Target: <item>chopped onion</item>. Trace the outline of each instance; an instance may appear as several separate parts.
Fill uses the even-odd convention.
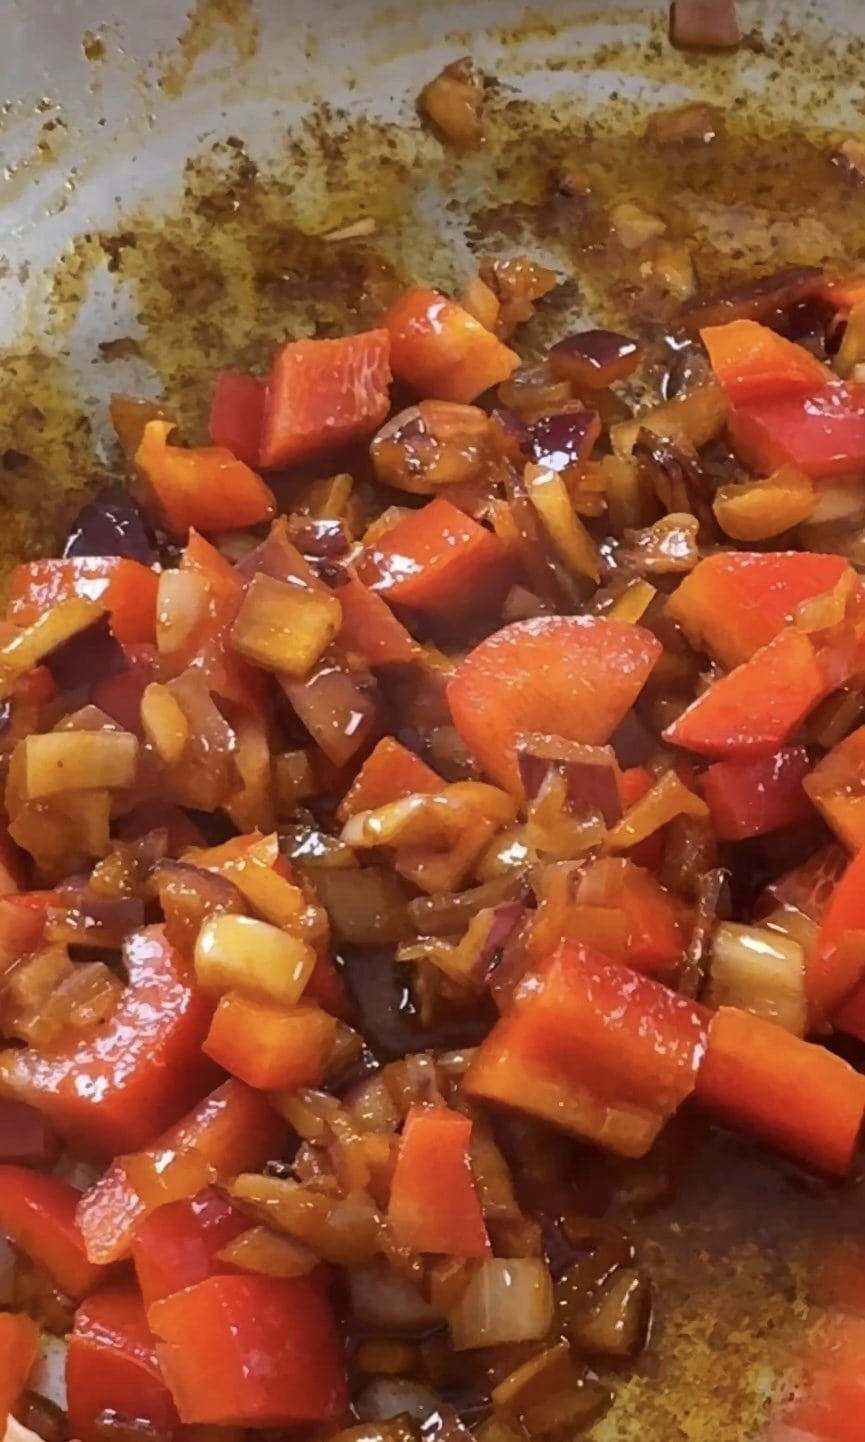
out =
[[[14,1164],[38,1170],[47,1169],[57,1158],[60,1148],[60,1142],[43,1113],[27,1103],[11,1097],[0,1097],[0,1164]],[[0,1306],[4,1305],[0,1286]],[[2,1272],[2,1258],[0,1258],[0,1272]]]
[[[627,811],[622,819],[608,835],[606,845],[610,851],[625,851],[659,830],[675,817],[684,815],[700,818],[708,816],[708,806],[692,791],[686,787],[674,770],[668,770],[653,785],[648,792]]]
[[[664,235],[668,229],[666,223],[660,216],[651,214],[635,203],[628,201],[622,201],[613,206],[610,212],[610,222],[622,246],[627,250],[637,250],[650,241]]]
[[[118,484],[110,484],[100,489],[91,502],[85,504],[74,521],[63,552],[65,558],[106,556],[133,559],[147,566],[153,566],[158,561],[158,553],[135,500],[125,488]]]
[[[263,1226],[256,1226],[234,1238],[218,1254],[220,1260],[246,1271],[276,1277],[298,1277],[310,1274],[318,1264],[315,1254],[298,1241],[277,1234]]]
[[[608,1408],[612,1399],[609,1391],[593,1378],[586,1378],[577,1368],[567,1342],[561,1340],[523,1363],[492,1390],[491,1399],[498,1415],[513,1419],[521,1434],[537,1439],[572,1435],[600,1417]]]
[[[685,318],[689,334],[695,334],[704,327],[744,319],[765,321],[778,312],[791,311],[794,306],[814,296],[824,281],[823,271],[817,267],[799,266],[774,273],[731,291],[700,299],[687,309]],[[702,0],[703,4],[712,5],[714,0]],[[730,0],[721,0],[722,5]]]
[[[693,570],[700,558],[697,540],[699,522],[695,514],[675,513],[665,516],[647,528],[625,531],[623,555],[638,568],[650,574],[682,574]]]
[[[713,504],[714,513],[723,532],[733,539],[751,542],[764,540],[780,535],[812,518],[817,502],[815,490],[809,479],[793,465],[782,467],[767,479],[744,484],[723,486],[717,490]]]
[[[244,898],[232,882],[225,878],[181,861],[163,860],[153,869],[152,880],[165,920],[167,936],[173,945],[186,952],[191,951],[204,921],[211,916],[227,913],[242,914],[245,909]]]
[[[407,940],[414,932],[408,909],[412,893],[402,880],[390,868],[366,866],[362,868],[315,868],[315,886],[320,902],[327,912],[336,940],[357,945],[388,945]]]
[[[524,870],[517,873],[511,872],[471,889],[455,893],[416,898],[409,903],[408,912],[414,929],[421,936],[452,936],[461,932],[471,917],[482,910],[525,901],[528,896],[528,883]]]
[[[516,805],[500,788],[478,782],[458,782],[443,786],[439,793],[411,795],[369,811],[358,813],[347,820],[342,831],[342,839],[351,846],[362,849],[386,846],[444,846],[457,839],[474,819],[488,820],[495,826],[505,826],[516,818]]]
[[[0,699],[11,695],[19,678],[39,664],[70,639],[94,625],[103,616],[103,608],[99,603],[76,596],[48,608],[28,627],[14,630],[0,646]]]
[[[79,688],[91,687],[128,669],[127,659],[122,648],[113,635],[107,616],[102,616],[87,628],[77,633],[47,656],[44,663],[58,689],[70,693]]]
[[[196,979],[201,989],[211,995],[220,995],[230,989],[291,1006],[298,1002],[315,966],[315,952],[306,942],[262,921],[239,915],[222,915],[204,922],[196,942],[194,955]]]
[[[410,1417],[426,1430],[425,1424],[433,1425],[443,1405],[440,1397],[425,1383],[405,1378],[381,1376],[373,1379],[364,1387],[354,1402],[355,1411],[363,1420],[375,1422],[386,1422],[402,1416]]]
[[[614,753],[611,747],[581,745],[557,736],[534,734],[522,734],[517,737],[516,747],[520,776],[527,800],[531,803],[537,800],[545,782],[553,772],[564,780],[566,806],[570,814],[581,818],[599,814],[607,828],[621,819],[620,774]]]
[[[865,361],[865,303],[861,302],[852,308],[848,317],[839,349],[833,363],[837,374],[843,379],[850,378],[859,364]]]
[[[722,432],[727,416],[727,404],[723,391],[716,383],[693,388],[687,394],[642,413],[633,420],[620,423],[611,427],[610,436],[615,456],[627,458],[631,456],[641,430],[647,429],[655,434],[676,441],[684,436],[698,451]]]
[[[506,259],[482,262],[480,270],[480,278],[492,292],[499,304],[493,327],[499,338],[507,339],[519,325],[531,319],[535,313],[535,304],[554,289],[559,281],[554,271],[524,256],[518,256]]]
[[[252,579],[231,630],[232,645],[239,654],[254,664],[298,679],[307,676],[337,635],[342,621],[341,606],[334,592],[326,589],[315,590],[295,584],[288,584],[259,572]]]
[[[135,736],[127,732],[126,731],[58,732],[29,736],[22,742],[24,762],[25,794],[29,800],[44,799],[62,793],[101,787],[112,789],[130,787],[135,779],[139,743]]]
[[[470,1281],[457,1305],[447,1316],[455,1351],[539,1340],[546,1335],[553,1323],[554,1307],[553,1287],[548,1268],[542,1260],[531,1258],[506,1259],[494,1257],[484,1262]]]
[[[380,1071],[357,1085],[345,1098],[346,1109],[360,1130],[387,1133],[394,1133],[402,1120]]]
[[[569,1330],[569,1336],[580,1350],[605,1357],[626,1358],[639,1351],[645,1340],[649,1320],[650,1298],[648,1282],[636,1268],[616,1268],[611,1278],[601,1285],[600,1295],[594,1295],[584,1314],[578,1318]]]
[[[530,441],[535,461],[540,468],[555,472],[564,471],[588,459],[600,430],[600,421],[596,411],[587,409],[575,402],[564,406],[552,414],[545,414],[535,420],[529,429]]]
[[[441,1320],[441,1315],[422,1296],[413,1284],[395,1271],[385,1257],[377,1257],[349,1270],[346,1277],[353,1316],[362,1324],[400,1333],[425,1332]]]
[[[800,944],[777,931],[725,922],[718,926],[713,937],[711,953],[709,1001],[713,1006],[733,1006],[774,1022],[800,1037],[804,1035],[808,1018],[805,991],[805,952]]]
[[[162,572],[158,580],[156,615],[156,634],[158,650],[162,656],[175,656],[188,644],[193,633],[204,616],[208,606],[208,587],[203,577],[194,572],[177,569],[169,569]]]
[[[295,750],[277,754],[273,759],[277,811],[281,818],[294,815],[299,803],[315,795],[318,788],[310,753],[306,750]]]
[[[447,141],[460,151],[476,149],[483,140],[482,107],[484,90],[482,77],[478,74],[470,57],[465,57],[449,64],[422,90],[418,103],[421,110]]]
[[[640,347],[636,341],[612,331],[594,329],[573,334],[554,345],[549,352],[549,364],[553,374],[572,383],[579,389],[600,390],[631,375],[638,365],[640,358]]]
[[[230,1193],[239,1202],[260,1212],[265,1223],[285,1231],[307,1245],[324,1261],[348,1267],[369,1259],[381,1250],[381,1219],[371,1199],[363,1193],[344,1199],[334,1198],[295,1182],[260,1175],[246,1174],[240,1176],[231,1184]]]
[[[28,1381],[28,1390],[64,1411],[67,1407],[66,1366],[68,1344],[66,1338],[56,1337],[42,1330],[39,1345],[39,1354],[33,1371]]]
[[[525,471],[525,483],[531,501],[561,560],[575,575],[588,577],[597,583],[600,576],[600,557],[595,543],[574,509],[562,478],[556,469],[529,464]]]
[[[636,578],[630,582],[605,613],[609,618],[632,624],[638,624],[658,594],[657,589],[644,579]]]
[[[336,647],[330,647],[304,680],[291,679],[282,673],[278,678],[288,700],[299,720],[333,765],[340,767],[347,765],[365,745],[372,733],[376,722],[376,687],[370,673],[353,671]]]
[[[413,494],[432,495],[444,486],[468,485],[488,479],[495,484],[501,464],[490,417],[478,407],[446,401],[426,400],[392,418],[378,433],[370,449],[377,477],[384,484]]]
[[[111,395],[109,405],[110,417],[122,451],[127,461],[131,463],[140,447],[146,425],[152,420],[165,420],[175,423],[176,419],[172,412],[156,402],[134,398],[123,394],[116,393]]]
[[[166,686],[152,681],[143,692],[141,703],[141,720],[145,735],[164,764],[172,765],[179,761],[185,749],[189,736],[189,724],[185,713],[174,695]]]

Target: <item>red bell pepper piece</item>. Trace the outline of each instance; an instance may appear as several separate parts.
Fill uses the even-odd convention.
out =
[[[268,380],[259,463],[266,469],[281,468],[371,435],[385,419],[390,407],[390,337],[384,328],[350,336],[289,342],[276,357]]]
[[[168,1202],[193,1197],[217,1177],[261,1168],[268,1160],[282,1152],[286,1126],[261,1095],[235,1080],[225,1081],[186,1116],[164,1132],[146,1151],[119,1157],[81,1199],[77,1216],[90,1260],[107,1264],[128,1255],[134,1230],[142,1217]]]
[[[12,1413],[25,1389],[28,1378],[36,1362],[39,1350],[39,1330],[29,1316],[8,1312],[0,1312],[0,1420],[5,1429],[7,1419]]]
[[[399,604],[436,617],[457,618],[477,609],[488,611],[498,608],[514,578],[513,563],[499,538],[443,497],[437,497],[419,510],[408,513],[389,530],[379,535],[358,560],[359,578],[374,591],[386,596],[390,603]]]
[[[413,663],[417,661],[422,654],[418,645],[381,596],[371,589],[350,572],[346,571],[344,580],[335,589],[342,609],[342,624],[338,639],[340,646],[347,651],[354,651],[363,657],[370,666]]]
[[[144,1146],[205,1090],[214,1071],[199,1051],[209,1022],[210,1006],[196,991],[183,959],[167,944],[161,927],[150,927],[129,936],[123,950],[129,980],[114,1013],[92,1037],[65,1042],[50,1051],[32,1047],[0,1052],[0,1087],[43,1111],[57,1131],[72,1145],[86,1153],[105,1156]]]
[[[154,571],[132,559],[106,556],[89,558],[43,559],[16,566],[9,579],[8,614],[17,625],[28,626],[46,611],[67,600],[78,597],[100,602],[108,614],[112,631],[120,643],[153,643],[155,639],[156,603],[158,579]]]
[[[671,896],[653,876],[629,859],[617,858],[602,858],[594,863],[576,887],[577,907],[603,907],[621,912],[624,922],[621,951],[605,949],[609,959],[622,962],[644,975],[667,977],[683,958],[685,947],[682,931]],[[578,933],[566,939],[580,940]]]
[[[804,783],[807,794],[837,836],[852,853],[865,846],[865,744],[865,725],[843,738],[815,767]]]
[[[27,1255],[45,1269],[62,1292],[73,1298],[81,1298],[94,1290],[104,1279],[105,1269],[90,1262],[87,1257],[81,1232],[76,1220],[76,1210],[81,1194],[70,1185],[55,1177],[32,1171],[22,1166],[0,1165],[0,1231]]]
[[[274,499],[268,487],[251,468],[222,447],[188,449],[167,445],[168,437],[175,428],[172,422],[151,419],[145,427],[143,438],[135,456],[135,465],[144,477],[169,533],[185,539],[190,528],[214,532],[253,525],[272,517],[275,507]]]
[[[849,859],[845,851],[835,843],[830,843],[811,854],[805,861],[784,874],[768,886],[761,901],[761,913],[780,906],[792,907],[819,925],[824,917],[837,884],[847,867]]]
[[[146,688],[156,676],[159,660],[155,646],[143,644],[123,647],[126,669],[97,683],[93,690],[93,703],[122,727],[143,739],[144,734],[141,719],[141,700]]]
[[[810,395],[793,394],[733,407],[728,420],[729,431],[736,453],[750,467],[763,474],[769,474],[786,464],[793,464],[813,479],[856,473],[865,468],[865,385],[837,383]]]
[[[789,627],[734,670],[715,681],[662,733],[666,741],[697,753],[720,757],[768,756],[780,749],[807,715],[835,687],[835,680],[828,673],[809,636]]]
[[[714,374],[731,404],[745,404],[767,398],[792,394],[811,394],[833,380],[833,373],[802,347],[753,320],[743,319],[704,328],[699,333],[708,352]]]
[[[179,1418],[169,1390],[161,1374],[154,1341],[137,1287],[131,1282],[120,1282],[98,1290],[78,1308],[69,1340],[66,1369],[68,1423],[71,1436],[82,1442],[104,1442],[103,1417],[113,1415],[118,1422],[147,1427],[151,1432],[172,1438],[179,1428]]]
[[[383,321],[391,337],[391,360],[395,375],[422,397],[470,404],[485,391],[507,379],[520,362],[518,356],[464,308],[434,290],[411,289],[395,302]]]
[[[145,1308],[162,1299],[219,1273],[234,1270],[230,1265],[219,1261],[219,1252],[249,1227],[249,1219],[224,1199],[212,1188],[207,1188],[192,1199],[180,1199],[158,1207],[137,1222],[132,1239],[132,1257]]]
[[[560,947],[537,975],[529,974],[517,989],[511,1010],[495,1026],[480,1046],[465,1078],[465,1093],[524,1111],[625,1156],[644,1156],[668,1119],[694,1090],[697,1069],[706,1050],[705,1010],[656,982],[581,945],[566,943]]]
[[[810,762],[806,748],[802,746],[785,747],[772,755],[728,759],[710,766],[701,778],[703,796],[709,806],[715,831],[720,839],[735,841],[765,834],[779,828],[806,821],[813,816],[813,808],[803,785],[808,775]]]
[[[556,616],[515,623],[493,634],[470,652],[447,685],[447,697],[456,729],[486,774],[514,794],[522,795],[515,744],[520,733],[542,732],[585,744],[604,744],[635,702],[663,648],[655,636],[642,628],[601,618]]]
[[[204,1047],[205,1052],[224,1069],[249,1085],[265,1091],[320,1085],[336,1040],[336,1019],[316,1005],[280,1007],[230,991],[220,998]]]
[[[0,1164],[10,1164],[37,1169],[48,1169],[55,1163],[60,1151],[60,1141],[41,1112],[25,1103],[9,1098],[0,1098]]]
[[[705,650],[724,667],[732,668],[744,662],[785,628],[800,604],[833,590],[850,568],[844,557],[811,552],[718,552],[706,558],[682,581],[667,603],[666,612],[681,626],[692,645],[699,650]]]
[[[341,1416],[348,1404],[342,1346],[330,1306],[317,1279],[237,1276],[215,1276],[153,1305],[148,1316],[158,1340],[158,1357],[184,1423],[279,1428],[302,1422],[330,1421]]]
[[[392,737],[384,737],[376,746],[361,768],[340,806],[340,818],[345,819],[364,811],[371,810],[414,794],[433,794],[441,790],[445,783],[442,778],[417,756]]]
[[[54,891],[45,890],[3,895],[0,899],[0,976],[23,956],[38,949],[44,938],[44,929],[49,908],[56,904],[56,895]]]
[[[806,988],[810,1012],[817,1022],[832,1018],[835,1025],[856,1035],[865,1027],[865,970],[865,850],[861,850],[853,858],[835,887],[825,912],[816,942],[806,961]]]
[[[865,1111],[865,1077],[823,1047],[806,1042],[769,1021],[731,1007],[722,1007],[714,1014],[709,1027],[708,1046],[697,1077],[696,1098],[721,1121],[775,1147],[802,1162],[829,1173],[844,1175],[849,1169]]]
[[[224,448],[249,466],[256,467],[259,461],[266,396],[266,383],[255,377],[225,370],[218,376],[211,405],[209,424],[210,438],[215,446]]]
[[[388,1221],[396,1244],[412,1251],[464,1257],[483,1257],[489,1253],[490,1246],[471,1166],[470,1148],[472,1125],[470,1118],[445,1106],[411,1106],[401,1135],[390,1195]]]
[[[646,766],[634,766],[622,771],[620,788],[623,812],[627,811],[645,796],[654,784],[656,779]],[[655,873],[661,866],[664,850],[664,828],[662,828],[631,849],[628,855],[637,865]]]
[[[862,1418],[865,1413],[865,1322],[848,1314],[833,1313],[817,1323],[800,1359],[802,1376],[797,1378],[797,1387],[785,1387],[786,1396],[780,1411],[779,1430],[770,1430],[766,1442],[863,1442]]]

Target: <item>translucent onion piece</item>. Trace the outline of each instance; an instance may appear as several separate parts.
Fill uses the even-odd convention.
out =
[[[805,994],[805,951],[799,943],[777,931],[722,922],[716,929],[711,946],[709,1001],[714,1006],[733,1006],[776,1023],[797,1036],[803,1036],[807,1025],[807,1006]]]
[[[252,663],[296,679],[306,677],[335,638],[341,626],[342,614],[340,603],[332,591],[289,584],[260,572],[253,577],[231,631],[232,645],[239,654]]]
[[[243,1204],[261,1212],[263,1221],[288,1233],[306,1244],[323,1260],[337,1265],[350,1266],[367,1260],[381,1251],[382,1221],[371,1199],[363,1193],[344,1199],[329,1196],[298,1183],[254,1174],[245,1174],[237,1177],[230,1187],[231,1195]]]
[[[30,735],[23,741],[25,795],[31,800],[45,799],[61,793],[102,787],[112,789],[130,787],[135,780],[139,743],[134,734],[119,731],[89,732],[56,732],[40,735]]]
[[[493,482],[501,464],[489,416],[478,407],[446,401],[426,400],[392,418],[378,433],[371,446],[371,454],[377,477],[382,483],[410,493],[430,496],[448,485],[471,484],[484,480],[488,474]]]
[[[664,517],[650,526],[635,531],[625,530],[625,556],[640,569],[648,573],[661,575],[686,573],[694,569],[700,558],[697,542],[699,522],[695,515],[688,513],[675,513]]]
[[[243,1270],[275,1277],[296,1277],[310,1274],[318,1263],[315,1254],[300,1243],[287,1237],[278,1235],[264,1226],[257,1226],[243,1233],[231,1241],[219,1254],[219,1259]]]
[[[355,1400],[355,1410],[362,1419],[373,1422],[387,1422],[400,1417],[408,1417],[423,1428],[425,1433],[433,1424],[444,1404],[438,1394],[425,1383],[401,1377],[377,1377],[367,1384]]]
[[[202,990],[212,995],[220,995],[231,989],[291,1006],[298,1002],[316,964],[315,951],[303,941],[259,920],[238,915],[222,915],[205,922],[196,940],[194,956],[196,979]]]
[[[441,1320],[440,1313],[426,1301],[414,1285],[395,1271],[385,1257],[377,1257],[347,1272],[347,1280],[353,1316],[362,1324],[400,1333],[424,1332]]]
[[[609,433],[616,457],[630,457],[641,429],[646,429],[672,440],[686,438],[698,450],[721,433],[727,419],[727,402],[719,385],[709,384],[692,390],[683,396],[641,414],[633,420],[614,425]]]
[[[317,784],[309,752],[304,750],[296,750],[277,754],[273,759],[277,812],[282,820],[294,814],[299,803],[316,794]]]
[[[600,576],[600,557],[594,541],[573,508],[567,489],[560,473],[550,468],[529,464],[525,471],[525,481],[530,499],[562,561],[574,574],[586,576],[597,583]]]
[[[659,215],[654,215],[632,202],[622,201],[613,206],[610,212],[610,222],[622,246],[627,250],[637,250],[648,242],[664,235],[667,229],[666,223]]]
[[[708,816],[708,808],[701,798],[685,786],[675,771],[669,770],[663,774],[637,803],[627,811],[623,818],[607,835],[606,848],[611,851],[624,851],[637,844],[678,816],[691,816],[700,818]]]
[[[316,868],[315,875],[316,892],[327,913],[336,940],[358,945],[388,945],[407,940],[415,931],[408,911],[412,892],[390,868],[379,867],[347,868],[332,869]]]
[[[793,465],[782,467],[767,479],[739,485],[722,486],[717,490],[713,504],[714,515],[726,536],[742,541],[759,541],[777,536],[809,520],[814,512],[816,501],[815,489],[809,479]]]
[[[542,1260],[530,1258],[509,1259],[493,1258],[484,1262],[470,1281],[459,1303],[447,1316],[454,1348],[458,1351],[539,1340],[544,1337],[552,1325],[554,1312],[553,1286],[548,1268]]]
[[[561,1341],[527,1360],[493,1389],[491,1399],[498,1415],[513,1419],[530,1438],[570,1436],[598,1418],[608,1407],[611,1399],[608,1391],[593,1379],[586,1379],[577,1368],[567,1342]]]
[[[605,613],[608,618],[632,624],[639,622],[658,593],[655,587],[644,579],[635,579],[629,583],[619,597]]]
[[[474,820],[486,820],[499,828],[516,820],[516,804],[499,788],[478,782],[459,782],[443,787],[441,792],[430,795],[413,795],[370,811],[358,813],[347,821],[342,832],[342,839],[355,848],[366,848],[383,846],[446,845],[457,837]]]
[[[156,618],[156,635],[158,649],[161,655],[171,656],[183,651],[206,612],[208,601],[208,587],[203,577],[195,573],[176,569],[169,569],[162,572],[158,580]]]
[[[0,645],[0,699],[11,694],[19,677],[36,666],[60,646],[98,621],[103,614],[103,608],[99,603],[79,597],[73,597],[47,609],[28,627],[18,630]]]

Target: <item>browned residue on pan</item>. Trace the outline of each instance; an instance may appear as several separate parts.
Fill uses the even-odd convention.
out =
[[[234,52],[233,61],[239,67],[252,58],[258,47],[259,25],[253,0],[199,0],[188,16],[186,27],[178,39],[176,52],[166,58],[157,83],[165,95],[174,98],[182,94],[188,83],[197,62],[213,48],[224,49],[227,43]]]

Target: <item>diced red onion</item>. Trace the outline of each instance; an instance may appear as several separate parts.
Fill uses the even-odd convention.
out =
[[[460,1301],[448,1317],[454,1348],[458,1351],[539,1340],[546,1335],[553,1322],[554,1302],[552,1281],[546,1263],[536,1258],[491,1258],[483,1263],[466,1288]]]
[[[0,1163],[21,1165],[36,1169],[48,1168],[56,1159],[60,1148],[59,1140],[42,1113],[35,1108],[16,1099],[0,1098]]]
[[[84,505],[74,522],[63,552],[64,557],[90,557],[109,556],[133,559],[147,566],[153,565],[158,560],[158,553],[135,500],[122,485],[112,484],[101,489],[93,500]]]
[[[788,310],[816,293],[823,280],[823,271],[816,267],[801,266],[789,268],[760,278],[746,285],[697,300],[685,312],[685,321],[690,334],[705,326],[741,319],[764,321],[775,313]]]
[[[106,617],[102,617],[85,630],[71,637],[45,659],[45,664],[60,691],[72,691],[79,687],[95,685],[129,669],[123,650],[113,635]]]
[[[517,739],[517,757],[521,780],[529,803],[537,798],[550,772],[557,772],[565,779],[568,810],[575,816],[601,815],[607,828],[613,826],[623,815],[619,790],[618,769],[613,751],[608,747],[583,746],[560,737],[526,733]]]
[[[529,429],[533,454],[537,464],[556,471],[561,471],[585,459],[590,451],[598,431],[598,418],[595,412],[580,410],[571,410],[544,417],[534,422]]]
[[[636,369],[639,359],[639,347],[636,341],[615,332],[601,329],[591,329],[567,336],[551,348],[548,359],[553,374],[577,385],[599,390],[630,375]]]
[[[351,544],[343,520],[330,518],[316,519],[301,515],[291,515],[289,519],[289,532],[292,541],[304,557],[314,560],[339,560],[348,554]]]

